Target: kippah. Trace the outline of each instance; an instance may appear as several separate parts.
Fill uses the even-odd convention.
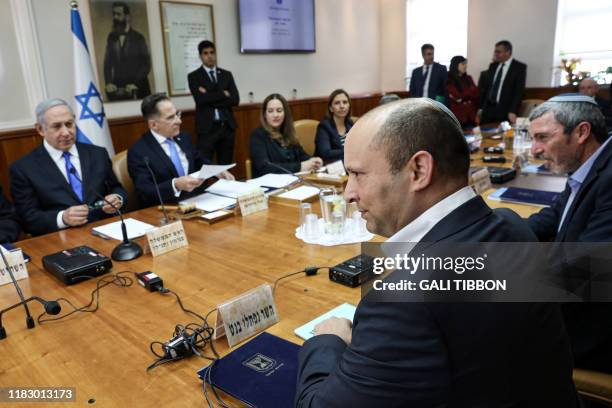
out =
[[[421,98],[435,106],[437,108],[443,111],[446,115],[450,117],[461,132],[463,132],[462,128],[460,123],[456,117],[449,108],[448,108],[443,104],[435,100],[428,98]]]
[[[594,98],[589,96],[577,93],[566,93],[559,95],[555,96],[549,99],[547,102],[570,102],[589,103],[598,106],[598,105]]]

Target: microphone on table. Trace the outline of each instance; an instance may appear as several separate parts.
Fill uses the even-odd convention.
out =
[[[140,257],[143,253],[141,246],[137,243],[128,239],[127,229],[125,223],[122,213],[119,208],[114,205],[103,196],[93,189],[88,187],[87,191],[91,192],[97,196],[100,200],[93,204],[93,209],[101,209],[104,202],[111,206],[120,217],[122,236],[124,240],[114,248],[111,254],[112,260],[123,261],[128,261]],[[71,167],[69,172],[80,181],[82,185],[82,181],[78,176],[74,167]],[[108,190],[108,182],[105,181],[106,186]]]
[[[296,177],[302,182],[307,185],[320,189],[320,187],[313,183],[307,180],[301,175],[297,175],[286,169],[281,166],[274,163],[266,160],[264,163],[265,164],[280,170],[284,173],[292,175]]]
[[[149,172],[153,179],[156,191],[164,216],[163,220],[162,221],[162,225],[168,224],[169,223],[169,219],[161,194],[157,180],[154,173],[151,168],[150,165],[150,161],[148,156],[144,156],[143,158],[146,166]]]
[[[0,311],[0,340],[7,337],[6,331],[2,324],[2,317],[3,313],[23,305],[26,312],[26,324],[28,329],[31,329],[35,327],[35,323],[30,313],[27,303],[34,300],[44,305],[45,310],[48,314],[55,315],[61,311],[61,307],[57,301],[47,301],[34,295],[28,299],[24,298],[22,291],[15,278],[11,267],[9,267],[8,262],[5,256],[4,251],[0,250],[0,254],[5,267],[11,278],[13,284],[19,296],[20,300],[19,302],[7,308]]]

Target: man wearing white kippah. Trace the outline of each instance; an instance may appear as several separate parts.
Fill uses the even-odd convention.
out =
[[[545,160],[550,170],[556,173],[569,175],[565,190],[553,205],[530,217],[528,223],[540,241],[573,242],[612,242],[612,147],[603,116],[595,100],[587,95],[569,94],[555,97],[538,106],[530,115],[530,132],[533,137],[532,154]],[[575,360],[575,366],[612,373],[612,325],[610,321],[612,314],[612,304],[605,303],[565,304],[563,310]]]

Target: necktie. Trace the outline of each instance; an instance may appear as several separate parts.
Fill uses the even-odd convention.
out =
[[[210,77],[212,82],[215,83],[217,82],[216,75],[214,70],[210,70],[209,73]]]
[[[491,103],[497,103],[497,96],[500,86],[502,74],[504,66],[505,63],[502,63],[500,67],[497,71],[497,75],[495,77],[494,81],[493,86],[491,89],[488,99]]]
[[[425,67],[425,71],[423,75],[423,78],[426,79],[429,71],[429,65],[426,65]]]
[[[170,152],[170,157],[173,164],[179,176],[184,176],[185,172],[181,163],[178,152],[175,143],[176,142],[172,139],[167,139],[164,143],[168,145]]]
[[[62,156],[65,160],[66,171],[68,178],[70,186],[81,202],[83,202],[82,183],[79,175],[76,169],[71,162],[70,157],[71,153],[65,151]]]

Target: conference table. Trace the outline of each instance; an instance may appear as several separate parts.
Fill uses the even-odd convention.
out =
[[[294,236],[298,221],[297,206],[271,202],[268,210],[242,217],[234,216],[211,225],[195,219],[183,221],[189,246],[154,258],[149,254],[128,262],[114,262],[112,271],[103,277],[124,271],[135,281],[131,287],[107,286],[100,291],[100,308],[94,313],[78,313],[59,321],[46,323],[30,330],[25,327],[25,314],[22,308],[10,311],[2,318],[9,337],[0,341],[0,387],[73,387],[76,392],[76,406],[125,407],[191,407],[205,405],[200,378],[195,373],[209,362],[197,357],[162,365],[148,372],[144,369],[156,359],[149,348],[152,341],[166,342],[171,338],[175,325],[197,321],[193,317],[181,311],[174,296],[148,292],[136,282],[133,272],[153,271],[163,279],[164,285],[177,293],[187,308],[203,315],[225,301],[267,282],[271,284],[278,278],[309,266],[333,266],[360,253],[360,244],[327,247],[306,244]],[[16,244],[32,257],[28,265],[29,278],[19,281],[25,296],[36,295],[47,299],[66,298],[79,307],[87,304],[96,285],[96,279],[67,286],[43,269],[41,256],[85,244],[108,255],[118,242],[92,235],[91,227],[116,220],[110,220],[27,239]],[[268,328],[268,332],[301,345],[293,330],[344,302],[358,304],[361,294],[360,289],[346,287],[329,280],[326,268],[314,276],[297,275],[280,282],[274,296],[280,319],[278,323]],[[126,216],[155,225],[159,224],[161,214],[155,207],[130,213]],[[0,309],[19,301],[13,285],[0,286]],[[537,207],[488,201],[490,205],[512,207],[523,215],[539,211]],[[75,402],[55,403],[18,403],[18,407],[75,406]],[[215,347],[222,356],[230,351],[225,338],[215,340]],[[40,305],[30,303],[35,317],[44,310]],[[71,309],[62,302],[63,314]],[[209,322],[214,325],[214,312]],[[208,347],[204,354],[212,355]]]

